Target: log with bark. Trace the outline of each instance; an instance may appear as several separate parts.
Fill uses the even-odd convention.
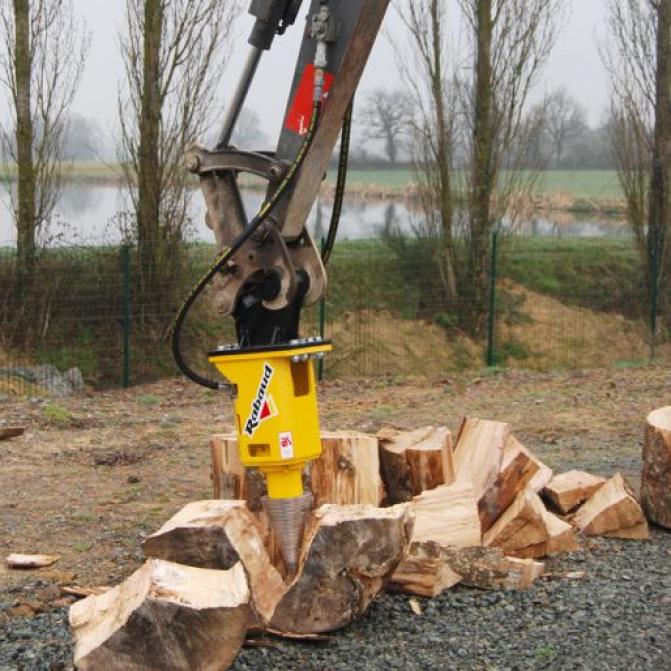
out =
[[[592,496],[606,483],[606,479],[581,471],[573,470],[553,477],[544,489],[543,494],[553,507],[561,513],[566,515]]]
[[[228,570],[240,560],[247,573],[251,589],[251,603],[258,622],[267,622],[271,616],[276,603],[285,589],[281,575],[272,563],[266,548],[267,544],[266,531],[249,511],[244,501],[213,500],[189,503],[156,532],[148,537],[142,545],[145,556],[201,568]]]
[[[435,427],[429,426],[410,432],[403,432],[392,429],[384,429],[378,432],[380,469],[389,505],[409,501],[415,496],[444,484],[452,484],[454,477],[453,451],[451,432],[445,427]]]
[[[641,508],[632,491],[620,473],[614,476],[604,485],[584,504],[577,510],[572,520],[584,535],[592,536],[597,535],[603,535],[615,538],[634,539],[639,539],[643,540],[649,538],[649,531],[646,519]]]
[[[380,591],[406,552],[412,530],[412,516],[408,504],[386,509],[369,506],[323,506],[311,514],[306,530],[297,576],[287,586],[265,550],[263,532],[242,501],[204,501],[189,504],[144,543],[145,555],[172,561],[193,562],[199,566],[225,569],[239,559],[244,567],[252,592],[250,600],[257,624],[273,630],[299,635],[327,632],[347,625],[364,612],[372,600]]]
[[[251,618],[249,586],[241,563],[237,563],[227,571],[195,568],[152,559],[120,585],[101,595],[89,597],[72,605],[70,609],[70,621],[76,642],[75,665],[81,671],[216,671],[228,668],[242,646]]]
[[[407,503],[384,509],[367,506],[342,506],[326,505],[314,512],[309,522],[297,575],[277,604],[269,624],[272,630],[293,633],[324,633],[344,627],[364,613],[372,601],[384,587],[406,552],[412,533],[412,514]]]
[[[643,455],[643,466],[641,482],[641,503],[647,518],[657,524],[666,528],[671,528],[671,407],[663,407],[648,414],[644,440]]]
[[[357,504],[379,505],[383,496],[383,488],[380,471],[377,439],[358,432],[322,432],[322,456],[308,465],[303,477],[305,488],[313,493],[313,506],[317,508],[326,502],[344,505]],[[237,439],[234,434],[213,435],[211,442],[213,490],[215,499],[246,500],[253,513],[262,511],[261,498],[267,494],[265,478],[257,469],[245,469],[240,460]]]

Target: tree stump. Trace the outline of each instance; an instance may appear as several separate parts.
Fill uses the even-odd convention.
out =
[[[653,522],[666,528],[671,528],[671,406],[658,409],[648,415],[643,450],[643,466],[641,484],[641,501],[646,517]]]
[[[249,586],[242,565],[237,563],[227,571],[193,568],[159,560],[150,560],[118,587],[97,596],[91,596],[70,607],[70,620],[76,642],[75,665],[81,671],[216,671],[228,668],[242,646],[251,618]]]

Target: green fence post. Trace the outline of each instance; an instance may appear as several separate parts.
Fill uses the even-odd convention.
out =
[[[127,389],[130,385],[130,347],[131,319],[131,258],[132,246],[127,243],[122,246],[123,264],[123,387]]]
[[[326,308],[326,299],[324,295],[319,302],[319,335],[323,340],[325,336]],[[318,362],[318,381],[322,382],[324,375],[324,359],[320,359]],[[321,253],[323,254],[325,247],[325,240],[323,236],[320,243]]]
[[[493,367],[496,363],[495,340],[496,304],[497,263],[498,230],[492,233],[491,246],[490,279],[489,312],[488,316],[487,333],[487,367]]]
[[[651,363],[656,355],[656,338],[657,330],[658,308],[658,254],[659,248],[658,241],[653,240],[652,245],[652,252],[650,260],[651,266],[651,288],[650,322],[651,335],[650,356]]]

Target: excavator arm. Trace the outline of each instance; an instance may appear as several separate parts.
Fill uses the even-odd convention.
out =
[[[220,250],[229,247],[243,234],[248,225],[238,183],[239,174],[251,173],[268,181],[267,203],[275,195],[304,148],[314,109],[315,77],[322,77],[319,119],[299,168],[257,230],[217,275],[217,307],[222,314],[233,316],[240,345],[261,345],[282,343],[298,338],[301,308],[319,301],[326,289],[326,273],[319,251],[306,229],[306,223],[345,121],[347,112],[385,14],[389,0],[313,0],[309,4],[302,42],[286,108],[281,134],[275,152],[251,152],[233,148],[230,143],[236,124],[264,51],[270,50],[275,37],[297,21],[303,0],[252,0],[249,12],[257,18],[249,39],[250,51],[215,150],[193,147],[186,155],[186,168],[199,176],[207,208],[207,223],[213,230]]]
[[[181,370],[195,382],[212,389],[228,389],[233,397],[235,421],[242,464],[259,469],[265,475],[269,494],[263,500],[290,575],[296,570],[305,518],[312,504],[311,494],[303,491],[302,476],[305,463],[319,456],[321,449],[313,361],[331,351],[331,344],[315,339],[299,340],[299,324],[302,307],[320,300],[326,289],[325,259],[333,242],[343,193],[352,99],[390,0],[312,0],[308,9],[305,30],[277,148],[272,152],[250,152],[230,146],[233,132],[264,51],[269,50],[275,38],[296,21],[302,6],[302,0],[251,0],[250,13],[257,18],[249,40],[251,49],[216,147],[211,151],[196,145],[186,153],[186,168],[199,177],[207,208],[207,222],[214,232],[220,255],[192,291],[177,315],[172,336],[173,353]],[[191,306],[209,283],[214,283],[220,312],[235,319],[238,343],[212,351],[209,358],[228,382],[214,381],[195,372],[182,357],[180,331]],[[334,219],[330,227],[326,253],[320,255],[305,226],[341,130],[343,134]],[[265,201],[259,212],[248,222],[237,178],[246,172],[268,181]]]

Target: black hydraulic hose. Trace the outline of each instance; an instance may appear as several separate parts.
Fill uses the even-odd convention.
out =
[[[353,99],[348,106],[345,113],[342,130],[335,195],[332,213],[327,236],[322,253],[322,260],[325,266],[328,262],[336,240],[340,220],[341,216],[347,179],[353,110]]]
[[[228,388],[228,384],[209,379],[195,372],[184,359],[181,346],[181,335],[184,322],[192,306],[205,288],[218,272],[222,270],[231,259],[259,228],[285,194],[301,166],[313,141],[321,112],[321,100],[314,102],[310,125],[302,145],[296,157],[279,186],[270,198],[263,205],[258,213],[231,245],[223,249],[214,262],[192,289],[177,314],[172,327],[171,341],[173,357],[181,372],[195,383],[212,390],[220,390]]]

